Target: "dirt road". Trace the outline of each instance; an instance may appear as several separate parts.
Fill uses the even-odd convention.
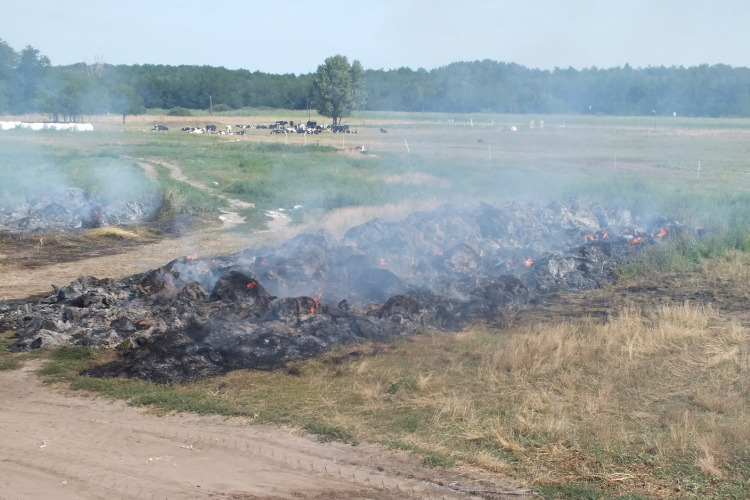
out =
[[[355,446],[318,442],[285,429],[251,423],[246,420],[186,415],[161,417],[141,412],[122,403],[103,399],[56,393],[41,383],[33,371],[38,365],[29,364],[21,370],[0,372],[0,499],[110,499],[114,498],[153,499],[201,499],[308,498],[313,499],[482,498],[465,491],[470,490],[515,492],[510,495],[482,493],[483,498],[521,498],[516,485],[509,482],[471,477],[467,474],[425,468],[417,458],[403,453],[390,452],[374,445]]]

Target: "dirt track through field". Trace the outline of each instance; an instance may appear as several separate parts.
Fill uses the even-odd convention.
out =
[[[486,498],[524,498],[517,485],[503,480],[483,480],[453,471],[425,468],[417,458],[403,453],[390,452],[374,445],[353,446],[335,443],[321,443],[284,429],[251,423],[246,420],[196,416],[188,414],[161,417],[137,411],[121,402],[55,393],[39,381],[33,370],[40,365],[33,363],[20,370],[0,372],[0,499],[100,499],[123,498],[163,500],[217,498],[251,499],[256,498],[392,499],[403,498],[479,498],[465,490],[494,491],[482,495]]]
[[[252,203],[242,201],[227,197],[219,193],[214,189],[209,187],[202,183],[187,177],[178,165],[162,161],[138,159],[138,164],[143,170],[146,175],[152,178],[156,178],[157,174],[154,165],[159,165],[168,169],[172,178],[179,181],[186,183],[198,189],[208,192],[226,200],[232,210],[240,210],[255,207]],[[222,222],[224,229],[230,228],[246,221],[237,211],[225,210],[221,209],[222,215],[218,217]]]
[[[174,179],[188,184],[193,187],[210,193],[227,201],[231,210],[221,210],[222,214],[219,218],[223,224],[223,230],[245,222],[245,218],[239,215],[238,211],[254,207],[254,204],[226,196],[217,189],[210,187],[199,181],[190,178],[185,174],[180,166],[176,164],[156,159],[148,158],[150,159],[139,159],[138,164],[144,171],[147,176],[154,178],[156,177],[156,171],[153,165],[158,165],[167,168],[170,172],[170,176]],[[289,221],[289,217],[277,211],[271,211],[266,213],[273,219],[268,223],[268,231],[275,232],[279,231],[286,227]]]

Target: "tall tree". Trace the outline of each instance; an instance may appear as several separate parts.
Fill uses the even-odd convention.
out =
[[[343,117],[349,116],[354,109],[358,109],[364,105],[366,95],[364,84],[364,70],[360,62],[356,60],[350,65],[347,58],[341,55],[336,55],[326,59],[324,63],[318,67],[313,83],[315,96],[315,103],[318,109],[318,113],[324,116],[331,117],[334,125],[338,125]]]
[[[11,104],[14,99],[14,92],[15,86],[13,81],[15,76],[15,67],[17,63],[18,55],[6,42],[0,39],[0,113],[9,111]]]
[[[16,69],[16,76],[22,101],[17,108],[35,109],[36,105],[36,98],[41,82],[46,75],[46,71],[50,68],[50,61],[48,57],[41,54],[39,50],[29,45],[20,52]]]
[[[136,115],[146,112],[143,104],[143,100],[133,87],[121,83],[109,92],[110,106],[111,110],[122,115],[122,122],[124,125],[127,114]]]

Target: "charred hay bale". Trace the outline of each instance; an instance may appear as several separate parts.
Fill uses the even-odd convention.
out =
[[[226,360],[228,369],[253,369],[270,370],[278,368],[290,361],[298,359],[309,359],[316,356],[337,343],[335,339],[340,337],[335,334],[335,326],[329,323],[316,329],[316,335],[296,331],[280,322],[274,321],[262,325],[257,331],[250,335],[242,335],[234,336],[230,342],[218,349]],[[327,333],[323,331],[326,327],[331,331]]]
[[[189,281],[178,294],[176,298],[177,301],[189,304],[195,302],[205,302],[211,299],[210,295],[198,281]]]
[[[165,265],[160,268],[147,272],[138,285],[138,289],[142,297],[146,297],[152,301],[164,304],[171,302],[183,288],[184,284],[180,279],[180,273],[169,269]]]
[[[546,293],[561,290],[577,290],[594,288],[616,281],[615,269],[617,265],[625,260],[632,250],[629,244],[621,241],[613,242],[603,242],[599,241],[571,249],[566,256],[555,254],[549,254],[535,260],[527,276],[530,286],[542,293]]]
[[[287,325],[298,325],[303,321],[308,321],[315,318],[316,313],[319,317],[325,313],[326,307],[320,304],[317,300],[310,297],[291,297],[279,299],[275,304],[269,316]]]
[[[360,275],[355,284],[355,292],[360,296],[368,300],[375,302],[387,301],[390,296],[401,293],[405,290],[405,286],[402,280],[391,271],[387,269],[366,269]]]
[[[452,247],[442,255],[434,258],[433,265],[441,271],[456,274],[472,274],[476,272],[480,265],[481,258],[477,252],[470,246],[464,243],[462,243]]]
[[[211,294],[211,299],[225,302],[229,302],[245,310],[252,310],[255,316],[261,316],[271,309],[271,301],[276,298],[267,293],[263,286],[253,278],[239,271],[232,271],[228,274],[222,275],[217,281],[214,289]]]
[[[530,292],[525,282],[519,277],[511,275],[506,275],[488,279],[481,279],[478,284],[470,293],[468,301],[478,304],[474,312],[484,314],[491,313],[501,307],[512,305],[522,305],[528,303],[530,296]]]
[[[178,332],[169,331],[161,335],[144,340],[140,346],[125,352],[122,359],[82,372],[82,375],[98,377],[117,377],[122,376],[152,381],[158,383],[169,383],[192,380],[216,376],[227,370],[221,366],[224,360],[221,355],[217,353],[209,346],[200,346],[186,336]]]
[[[54,298],[54,302],[64,302],[69,304],[73,301],[77,300],[86,293],[93,290],[110,290],[115,284],[114,280],[108,278],[100,279],[90,276],[81,276],[66,286],[59,289],[52,285],[56,293]]]

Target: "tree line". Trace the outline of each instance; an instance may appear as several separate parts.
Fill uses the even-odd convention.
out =
[[[512,63],[484,61],[458,62],[431,70],[406,68],[365,70],[355,61],[353,77],[361,81],[361,90],[348,97],[361,109],[384,111],[474,112],[555,114],[670,115],[713,117],[750,116],[750,68],[714,65],[635,68],[630,67],[540,70]],[[154,108],[172,110],[174,115],[185,109],[208,109],[211,101],[216,112],[246,108],[329,109],[321,99],[322,91],[332,92],[316,84],[316,74],[273,74],[206,66],[130,65],[111,65],[101,61],[54,67],[48,58],[30,45],[18,52],[0,39],[0,113],[17,114],[36,112],[48,113],[55,120],[74,120],[79,116],[105,113],[140,114]]]

